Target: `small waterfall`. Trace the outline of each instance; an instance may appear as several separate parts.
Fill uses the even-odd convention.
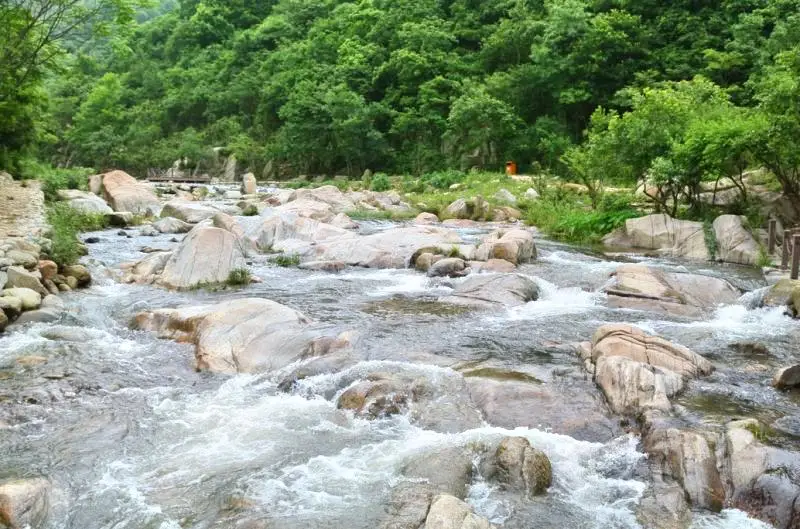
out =
[[[738,302],[749,310],[760,308],[763,306],[764,300],[771,287],[763,287],[744,294],[739,298]]]

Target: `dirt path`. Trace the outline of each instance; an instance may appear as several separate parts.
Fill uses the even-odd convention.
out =
[[[0,173],[0,238],[13,237],[24,237],[41,235],[46,225],[44,207],[44,197],[40,187],[40,183],[36,181],[17,182],[12,180],[7,174]]]

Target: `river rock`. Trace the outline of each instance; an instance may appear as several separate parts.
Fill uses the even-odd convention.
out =
[[[278,369],[304,358],[323,355],[348,348],[350,344],[346,333],[335,338],[315,329],[304,315],[288,307],[266,299],[239,299],[213,305],[175,309],[163,309],[138,314],[134,323],[136,328],[153,332],[161,338],[170,338],[178,341],[194,343],[197,369],[221,373],[249,373],[266,372]]]
[[[358,225],[345,213],[339,213],[331,220],[330,224],[334,226],[342,229],[353,230],[358,229]]]
[[[720,261],[753,266],[757,263],[761,249],[758,243],[750,232],[745,226],[746,219],[742,216],[732,215],[722,215],[714,220],[713,227],[717,243],[716,258]]]
[[[729,488],[728,504],[780,529],[794,529],[797,525],[800,509],[796,499],[800,496],[800,455],[780,448],[764,445],[753,432],[765,431],[757,420],[745,420],[731,421],[726,427],[723,444],[720,451],[723,458],[721,465],[726,477],[726,483]]]
[[[428,252],[424,252],[416,258],[414,265],[416,270],[423,272],[428,272],[434,264],[443,259],[445,259],[443,255]]]
[[[407,414],[411,422],[424,429],[447,433],[454,433],[479,427],[482,421],[480,414],[469,398],[465,381],[461,375],[454,373],[441,376],[422,374],[412,369],[389,373],[385,372],[369,373],[362,379],[353,384],[342,393],[337,403],[339,408],[351,410],[358,416],[373,419],[403,413]]]
[[[697,260],[709,260],[711,257],[706,244],[703,223],[677,220],[665,214],[655,214],[643,217],[626,220],[625,226],[605,237],[603,241],[607,246],[657,250],[666,255],[674,257],[681,257]]]
[[[38,309],[41,305],[42,296],[36,291],[26,288],[12,288],[3,290],[3,297],[10,297],[20,299],[21,306],[23,311]]]
[[[492,215],[492,220],[496,222],[511,222],[519,220],[522,216],[522,212],[515,208],[508,206],[502,206],[504,207],[494,208]]]
[[[113,209],[100,197],[95,194],[78,190],[59,190],[58,193],[60,199],[67,202],[72,208],[84,213],[93,214],[106,214],[113,213]]]
[[[7,270],[8,277],[6,287],[9,288],[21,288],[33,290],[42,296],[46,296],[50,293],[45,289],[38,276],[30,272],[21,267],[13,266]]]
[[[11,260],[12,264],[27,269],[31,270],[35,269],[38,264],[38,252],[21,250],[19,249],[13,249],[6,252],[6,258]]]
[[[44,308],[40,309],[23,312],[15,322],[16,324],[22,325],[28,323],[48,323],[56,321],[61,317],[63,311],[53,308]]]
[[[506,437],[500,443],[494,455],[492,469],[487,477],[493,478],[502,484],[507,489],[520,491],[531,497],[544,494],[552,483],[552,469],[550,461],[546,455],[541,451],[532,447],[527,439],[520,437]]]
[[[644,409],[670,410],[671,406],[669,399],[683,390],[684,380],[710,374],[713,370],[712,364],[687,348],[648,334],[638,328],[622,324],[611,324],[600,327],[593,336],[590,361],[594,364],[596,382],[606,397],[610,407],[615,413],[633,415]]]
[[[537,255],[537,251],[534,242],[533,234],[529,231],[520,229],[514,229],[506,231],[497,231],[487,236],[479,247],[475,256],[475,260],[482,261],[486,261],[492,259],[502,259],[510,262],[515,265],[532,261],[536,259]]]
[[[353,201],[336,187],[331,185],[314,188],[305,188],[296,190],[290,195],[286,205],[295,201],[302,201],[308,204],[314,202],[327,204],[330,210],[334,215],[340,213],[354,210],[356,207]]]
[[[764,297],[762,302],[764,306],[776,307],[785,306],[789,314],[796,318],[800,315],[800,280],[781,279],[771,287]]]
[[[309,262],[303,263],[298,266],[299,269],[325,272],[332,273],[337,273],[343,271],[346,267],[345,263],[338,261],[311,261]]]
[[[172,256],[172,252],[155,252],[148,255],[139,261],[128,265],[127,271],[123,274],[122,281],[126,283],[151,284],[158,280],[159,276]]]
[[[475,514],[469,505],[457,498],[449,495],[441,495],[434,498],[431,504],[430,510],[425,521],[424,529],[492,529],[494,526],[485,519]]]
[[[516,196],[505,188],[502,188],[496,192],[494,196],[495,201],[502,203],[509,204],[513,205],[516,204],[517,200]]]
[[[145,225],[140,228],[139,232],[139,236],[146,237],[154,237],[159,235],[160,233],[154,226],[150,225]]]
[[[140,182],[125,172],[116,170],[102,175],[102,187],[105,198],[114,211],[157,216],[161,210],[161,204],[158,198],[149,186]]]
[[[39,261],[39,271],[41,275],[43,280],[52,280],[58,273],[58,266],[55,262],[48,260]]]
[[[4,331],[8,325],[9,321],[9,319],[5,312],[1,311],[0,312],[0,333]]]
[[[161,212],[161,218],[174,218],[190,224],[197,224],[205,220],[210,219],[220,212],[220,209],[209,205],[177,200],[173,200],[165,204]]]
[[[428,269],[427,274],[430,277],[462,277],[468,274],[469,271],[464,260],[459,258],[444,258],[437,261]]]
[[[439,220],[438,216],[432,213],[427,212],[423,212],[418,215],[414,220],[414,224],[430,225],[439,224]]]
[[[74,277],[77,281],[77,285],[81,287],[87,287],[91,282],[91,275],[89,271],[85,266],[81,265],[71,265],[63,268],[63,275],[68,276]]]
[[[522,305],[528,302],[537,300],[539,295],[539,287],[529,278],[519,274],[484,274],[470,276],[467,280],[457,286],[451,295],[438,299],[443,302],[482,308],[503,307],[512,307]]]
[[[516,271],[517,267],[512,263],[503,259],[490,259],[484,262],[480,261],[470,261],[469,265],[473,273],[512,273]]]
[[[465,498],[468,486],[472,479],[474,453],[462,447],[444,447],[426,451],[420,455],[415,455],[411,461],[405,463],[401,468],[401,472],[405,478],[417,482],[421,481],[437,494],[448,494],[458,498]]]
[[[190,232],[173,253],[166,263],[159,282],[167,287],[182,289],[195,287],[200,284],[213,284],[226,282],[232,270],[246,268],[243,242],[233,234],[223,229],[212,227],[201,227]]]
[[[48,515],[51,484],[46,478],[32,478],[30,479],[16,480],[0,482],[0,522],[11,529],[22,529],[28,527],[35,529],[43,527]]]
[[[4,294],[0,299],[0,309],[10,321],[17,318],[22,311],[22,300],[17,297],[9,295],[7,296]]]
[[[701,317],[719,305],[736,303],[741,293],[727,281],[723,279],[695,274],[665,272],[653,267],[637,264],[626,264],[618,267],[612,275],[613,279],[604,289],[608,295],[608,304],[613,307],[629,308],[660,312],[675,315],[694,317]]]
[[[161,219],[153,223],[153,227],[161,233],[168,234],[174,234],[187,233],[192,229],[192,225],[179,219],[172,217],[162,217]]]
[[[653,475],[661,482],[669,484],[674,483],[682,488],[691,507],[697,509],[706,509],[718,512],[723,508],[726,496],[722,478],[717,467],[715,448],[717,441],[716,436],[710,433],[676,428],[661,424],[662,421],[648,418],[648,425],[643,433],[644,449],[648,456],[648,464]]]
[[[241,192],[247,195],[253,195],[258,193],[256,177],[253,173],[246,173],[242,179]]]
[[[486,218],[488,211],[488,205],[480,195],[468,201],[464,199],[457,199],[444,209],[443,216],[449,219],[467,219],[476,220]]]
[[[776,374],[773,379],[773,386],[779,389],[785,389],[794,388],[800,386],[800,364],[782,368]]]

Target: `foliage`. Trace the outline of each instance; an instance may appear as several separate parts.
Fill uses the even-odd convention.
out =
[[[297,254],[282,254],[276,256],[269,259],[269,262],[278,266],[283,267],[294,267],[300,265],[300,256]]]
[[[245,216],[258,216],[259,214],[258,208],[256,205],[252,204],[248,204],[242,211],[242,215]]]
[[[66,189],[87,189],[89,175],[93,174],[93,170],[88,168],[82,168],[78,167],[69,169],[55,168],[48,165],[37,162],[29,157],[20,162],[21,177],[25,178],[41,180],[42,190],[45,196],[46,200],[51,201],[59,200],[58,191]]]
[[[227,279],[226,284],[230,286],[240,286],[249,285],[251,282],[251,275],[250,271],[246,268],[239,268],[237,269],[231,270]]]
[[[387,175],[383,173],[378,173],[373,176],[370,186],[370,190],[377,192],[384,192],[391,189],[391,184]]]
[[[451,169],[451,170],[433,172],[422,175],[421,181],[426,182],[433,187],[437,189],[449,189],[452,185],[463,182],[466,177],[465,173],[461,171]]]
[[[47,220],[52,229],[50,235],[53,244],[50,257],[59,265],[68,265],[76,263],[83,253],[82,245],[78,237],[79,233],[87,231],[97,231],[105,228],[107,224],[104,215],[83,213],[62,202],[50,204],[47,208]]]

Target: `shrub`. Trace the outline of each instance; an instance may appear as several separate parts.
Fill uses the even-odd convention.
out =
[[[89,214],[81,212],[64,203],[54,203],[47,208],[47,220],[51,227],[52,251],[50,257],[60,265],[68,265],[76,263],[83,253],[83,247],[78,238],[78,233],[86,231],[94,231],[107,228],[107,222],[104,216],[97,214]]]
[[[537,227],[554,238],[577,243],[592,243],[599,242],[602,237],[623,225],[627,219],[637,217],[642,214],[632,207],[628,201],[621,199],[612,199],[607,202],[601,201],[600,206],[597,210],[593,210],[573,198],[558,196],[549,196],[529,205],[527,211],[526,222]]]
[[[378,173],[373,176],[370,187],[371,190],[377,192],[382,192],[391,189],[391,184],[387,175],[383,173]]]
[[[449,189],[454,184],[463,182],[466,178],[466,174],[460,171],[454,170],[447,170],[445,171],[441,171],[430,173],[423,175],[422,179],[436,189]]]
[[[268,261],[280,267],[292,267],[300,265],[300,256],[297,254],[283,254],[272,258]]]
[[[259,213],[257,206],[253,204],[249,204],[243,209],[242,214],[244,216],[257,216]]]
[[[242,286],[247,285],[251,283],[251,274],[249,270],[245,268],[238,268],[230,271],[226,283],[230,286]]]
[[[35,179],[40,181],[42,186],[42,190],[47,200],[52,201],[58,200],[58,191],[65,189],[87,189],[88,185],[88,176],[94,173],[92,169],[79,167],[67,169],[54,167],[34,161],[29,160],[22,163],[22,176],[25,178]]]

